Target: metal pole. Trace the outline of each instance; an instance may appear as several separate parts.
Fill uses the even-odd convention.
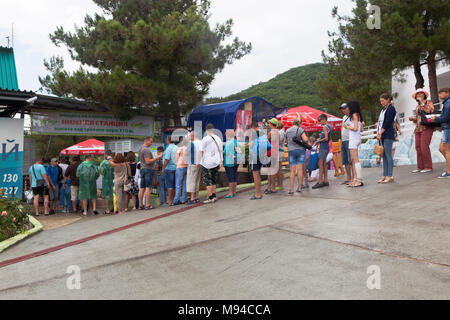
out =
[[[50,136],[50,137],[46,153],[44,158],[47,158],[48,156],[49,150],[52,140],[53,136]]]

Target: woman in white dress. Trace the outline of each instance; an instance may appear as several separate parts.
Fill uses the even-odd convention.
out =
[[[360,106],[357,101],[350,101],[347,103],[350,112],[349,115],[350,120],[348,124],[344,124],[345,129],[349,129],[349,147],[351,158],[354,181],[348,187],[360,187],[364,186],[362,179],[362,168],[359,159],[359,155],[358,150],[361,143],[361,131],[362,127],[363,119]]]

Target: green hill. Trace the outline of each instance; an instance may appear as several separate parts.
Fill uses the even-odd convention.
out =
[[[286,107],[290,108],[303,105],[307,105],[318,108],[322,106],[322,102],[319,96],[319,92],[317,84],[317,79],[325,75],[327,67],[321,63],[315,63],[291,69],[288,71],[278,75],[269,81],[260,83],[240,92],[224,98],[208,98],[205,103],[215,103],[219,102],[237,100],[255,96],[262,97],[276,106],[281,107]]]

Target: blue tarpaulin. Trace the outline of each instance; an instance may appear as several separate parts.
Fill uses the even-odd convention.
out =
[[[202,122],[202,129],[205,130],[207,124],[211,123],[217,129],[223,132],[224,134],[227,129],[235,129],[236,123],[236,116],[238,111],[243,109],[246,102],[252,102],[253,108],[253,120],[257,122],[274,117],[279,113],[280,109],[273,106],[273,105],[262,98],[258,97],[254,97],[246,99],[221,103],[205,105],[200,106],[193,111],[189,117],[187,126],[193,128],[195,122],[200,121]]]

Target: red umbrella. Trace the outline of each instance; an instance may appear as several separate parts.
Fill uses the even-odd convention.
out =
[[[326,114],[328,118],[328,124],[332,127],[332,131],[340,131],[342,127],[342,119],[330,114],[324,112],[320,110],[315,109],[308,106],[303,106],[290,109],[285,113],[278,115],[277,118],[282,121],[286,128],[292,127],[292,123],[295,118],[299,118],[303,120],[302,127],[306,132],[316,132],[322,130],[322,126],[318,121],[318,117],[322,114]]]
[[[83,155],[104,155],[104,143],[100,141],[94,139],[90,139],[90,140],[85,141],[73,146],[63,150],[60,154],[68,156]]]

